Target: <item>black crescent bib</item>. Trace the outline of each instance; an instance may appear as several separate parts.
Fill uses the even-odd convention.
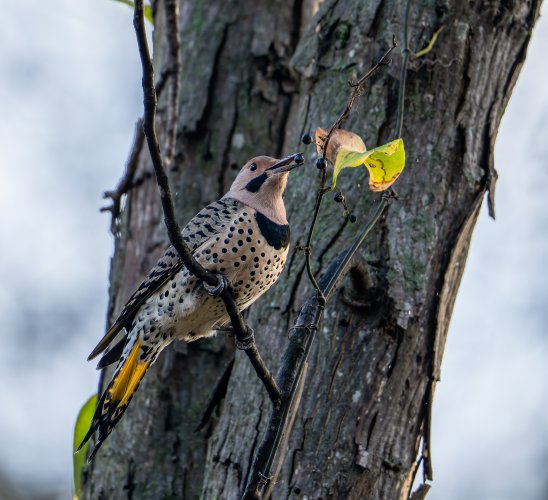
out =
[[[288,224],[284,225],[277,224],[260,212],[256,212],[255,217],[261,233],[266,240],[268,244],[278,250],[285,248],[289,245],[290,237],[290,229]]]

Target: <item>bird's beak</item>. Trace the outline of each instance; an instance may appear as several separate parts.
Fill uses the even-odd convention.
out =
[[[273,165],[266,171],[268,176],[282,173],[290,171],[295,168],[303,164],[304,160],[302,153],[297,153],[286,157],[280,160]]]

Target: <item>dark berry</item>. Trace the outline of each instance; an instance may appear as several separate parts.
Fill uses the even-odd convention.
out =
[[[312,139],[310,135],[311,134],[306,133],[302,136],[302,142],[307,145],[312,143]]]
[[[342,194],[342,193],[339,192],[335,194],[334,199],[335,202],[339,203],[343,202],[344,198]]]
[[[327,166],[327,162],[325,158],[321,157],[319,158],[318,158],[316,163],[316,167],[321,170],[325,169]]]
[[[355,223],[357,219],[356,215],[352,214],[350,214],[348,218],[350,223]]]
[[[299,165],[303,164],[305,160],[302,154],[297,154],[294,159],[294,162],[298,165]]]

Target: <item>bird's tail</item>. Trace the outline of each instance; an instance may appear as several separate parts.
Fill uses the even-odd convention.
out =
[[[120,419],[128,406],[143,377],[153,360],[149,359],[145,361],[139,360],[139,355],[141,343],[137,338],[126,358],[121,360],[113,377],[98,403],[90,428],[78,448],[79,451],[85,443],[89,440],[97,429],[99,434],[94,448],[88,458],[88,462],[92,460],[102,444]]]

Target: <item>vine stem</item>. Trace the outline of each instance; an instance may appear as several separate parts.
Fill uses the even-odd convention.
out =
[[[317,193],[313,215],[308,234],[305,249],[305,254],[306,268],[309,279],[317,293],[318,299],[325,305],[326,300],[316,280],[311,267],[311,253],[312,249],[311,245],[314,229],[319,213],[319,212],[325,191],[325,184],[327,176],[326,168],[321,169],[321,178],[319,187]]]

